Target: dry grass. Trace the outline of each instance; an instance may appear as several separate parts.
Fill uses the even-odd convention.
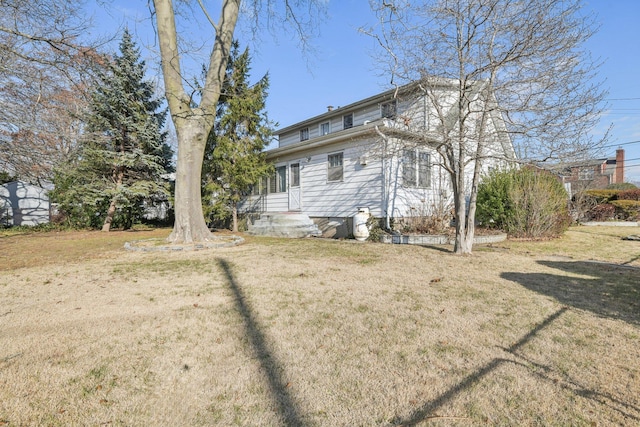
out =
[[[638,425],[640,414],[640,243],[618,239],[631,231],[612,228],[574,228],[559,242],[505,242],[493,247],[479,247],[472,257],[453,256],[446,247],[417,247],[365,244],[343,241],[250,238],[239,247],[194,252],[132,253],[119,249],[124,241],[156,236],[167,231],[131,235],[92,233],[46,234],[0,238],[0,418],[0,425],[127,425],[360,426],[579,425]]]

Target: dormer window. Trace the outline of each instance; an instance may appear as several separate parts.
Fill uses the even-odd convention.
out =
[[[398,101],[395,100],[381,104],[381,117],[384,118],[395,118],[395,117],[397,113],[397,102]]]
[[[343,129],[348,129],[353,127],[353,115],[352,113],[343,116]]]
[[[320,123],[320,135],[322,136],[326,135],[330,133],[330,122]]]
[[[309,139],[309,127],[300,130],[300,141],[304,141]]]

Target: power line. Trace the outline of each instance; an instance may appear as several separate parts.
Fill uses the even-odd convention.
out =
[[[602,148],[605,148],[619,146],[627,145],[636,144],[640,143],[640,140],[636,140],[634,141],[630,141],[628,142],[611,144],[602,146]]]

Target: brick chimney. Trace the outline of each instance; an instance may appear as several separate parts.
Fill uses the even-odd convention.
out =
[[[614,183],[620,183],[624,182],[624,149],[618,148],[616,151],[616,161],[615,166]]]

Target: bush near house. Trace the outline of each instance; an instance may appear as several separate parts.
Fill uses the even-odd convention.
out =
[[[562,184],[549,172],[527,167],[522,169],[494,173],[480,184],[478,193],[477,212],[476,218],[485,226],[501,229],[513,237],[538,239],[543,238],[555,237],[565,232],[571,222],[568,211],[567,194]]]

